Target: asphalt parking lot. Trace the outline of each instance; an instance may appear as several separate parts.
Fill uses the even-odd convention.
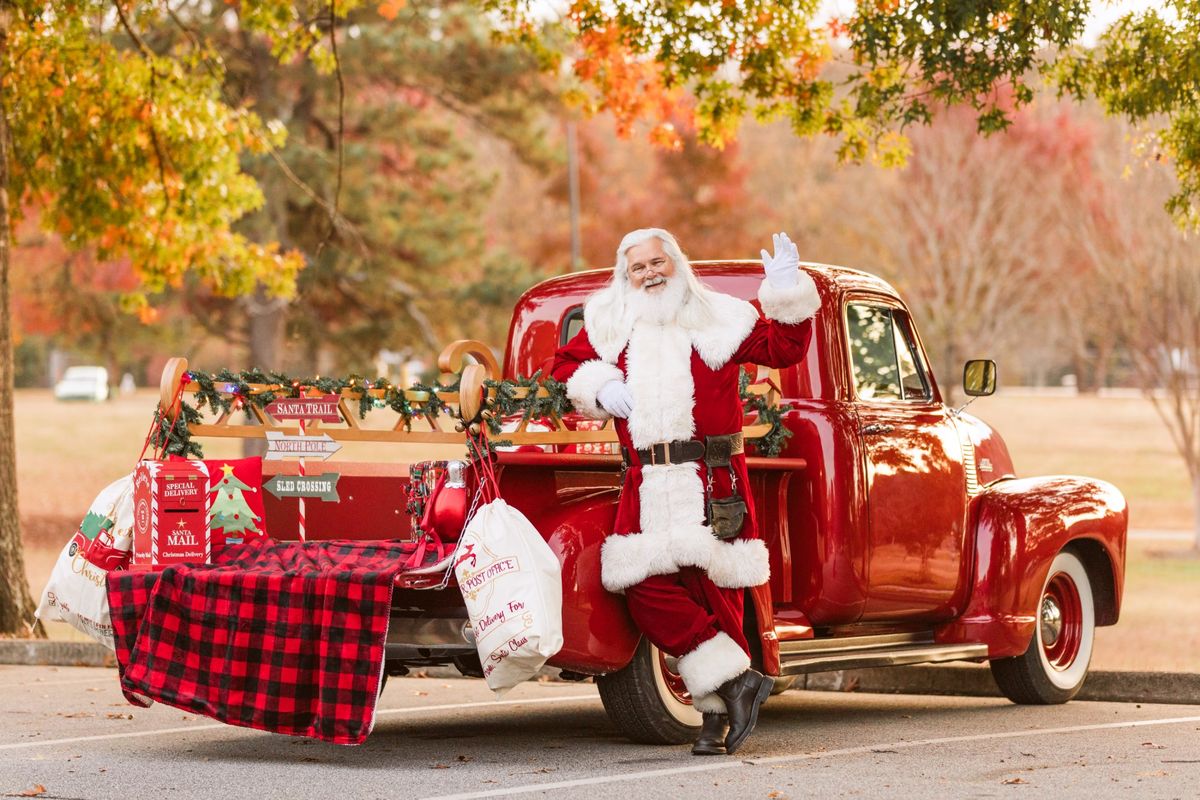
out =
[[[592,684],[525,683],[497,703],[481,681],[428,678],[392,679],[382,696],[375,731],[364,746],[349,748],[230,727],[168,707],[138,708],[125,704],[111,669],[0,666],[0,795],[127,800],[131,798],[459,798],[550,795],[567,798],[772,798],[828,797],[1075,798],[1122,797],[1195,799],[1200,796],[1200,706],[1076,702],[1060,707],[1017,707],[998,699],[791,691],[769,701],[757,730],[736,757],[693,758],[686,747],[654,747],[628,743],[611,729]]]

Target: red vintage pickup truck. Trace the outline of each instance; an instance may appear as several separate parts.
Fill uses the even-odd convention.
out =
[[[1003,439],[981,419],[946,405],[910,314],[896,291],[879,277],[843,267],[805,264],[823,300],[804,363],[773,376],[791,435],[780,455],[748,457],[754,498],[770,554],[771,580],[748,593],[746,624],[757,668],[776,677],[782,690],[799,674],[840,669],[953,661],[988,661],[1002,692],[1016,703],[1062,703],[1076,695],[1088,672],[1095,627],[1117,623],[1122,592],[1127,528],[1127,505],[1114,485],[1076,476],[1018,477]],[[619,597],[600,586],[600,545],[611,529],[618,498],[620,458],[559,444],[498,453],[501,494],[532,521],[562,562],[564,646],[551,661],[568,681],[594,676],[608,714],[621,732],[641,743],[680,743],[693,740],[701,720],[669,658],[641,638]],[[453,664],[466,675],[482,675],[461,595],[428,575],[404,577],[396,593],[386,655],[390,675],[415,666]],[[549,279],[526,292],[515,307],[501,373],[508,378],[535,374],[581,326],[583,300],[612,274],[605,269]],[[342,504],[308,507],[309,535],[395,538],[409,466],[343,464]],[[759,262],[694,262],[698,277],[717,290],[753,301],[762,274]],[[995,390],[995,364],[973,360],[963,372],[966,394],[983,396]],[[267,528],[273,535],[296,524],[295,501],[267,497]],[[372,438],[352,425],[327,431],[339,439]],[[195,434],[223,435],[211,426],[193,426]]]

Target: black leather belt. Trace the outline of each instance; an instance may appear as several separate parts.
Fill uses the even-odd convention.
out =
[[[744,438],[742,432],[727,435],[709,436],[702,440],[678,440],[654,443],[650,447],[635,450],[640,465],[654,465],[677,464],[703,460],[710,467],[728,466],[733,455],[744,453]],[[629,449],[622,447],[622,454],[625,465],[629,467],[633,462]]]

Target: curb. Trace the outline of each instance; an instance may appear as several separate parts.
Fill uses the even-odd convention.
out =
[[[97,642],[85,642],[42,640],[0,640],[0,664],[41,666],[116,667],[115,653]]]
[[[1002,696],[987,666],[962,666],[925,665],[917,666],[838,671],[799,676],[794,688],[812,691],[828,691],[993,697]],[[1091,671],[1075,700],[1084,701],[1187,704],[1200,706],[1200,673],[1145,672],[1135,671],[1100,671]]]
[[[838,671],[798,676],[792,688],[810,691],[1001,697],[987,666],[923,665],[917,666]],[[1184,704],[1200,706],[1200,673],[1113,671],[1092,671],[1075,699],[1083,701]],[[0,640],[0,665],[115,667],[115,655],[100,643],[38,640]],[[454,667],[428,667],[421,669],[430,678],[456,678],[461,676]],[[557,669],[544,668],[536,679],[557,681]]]

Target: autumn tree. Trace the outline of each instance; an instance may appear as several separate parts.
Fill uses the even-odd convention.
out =
[[[1160,209],[1176,191],[1164,166],[1152,158],[1131,162],[1120,146],[1112,142],[1096,149],[1092,163],[1097,180],[1090,182],[1086,196],[1079,196],[1081,210],[1065,227],[1073,246],[1090,267],[1089,286],[1081,286],[1077,299],[1085,314],[1099,321],[1104,334],[1129,357],[1137,383],[1159,414],[1185,466],[1193,494],[1195,550],[1200,553],[1200,242],[1180,231]]]
[[[97,363],[105,365],[114,383],[128,369],[139,382],[145,380],[144,366],[158,353],[186,339],[191,326],[175,301],[157,300],[155,306],[144,308],[141,315],[129,314],[123,306],[128,294],[139,287],[133,266],[127,258],[99,262],[90,251],[67,250],[56,233],[39,228],[36,210],[14,232],[12,260],[13,314],[16,342],[26,336],[85,353]]]
[[[480,141],[498,142],[507,157],[541,168],[548,162],[539,130],[546,109],[555,107],[553,84],[522,48],[494,43],[490,25],[478,8],[467,2],[416,2],[351,11],[328,31],[328,56],[337,55],[335,76],[325,76],[310,59],[279,65],[261,56],[270,43],[243,28],[241,8],[189,8],[186,14],[159,20],[144,33],[155,49],[178,48],[195,58],[208,57],[224,66],[224,91],[231,101],[271,112],[287,126],[287,144],[246,166],[264,188],[265,206],[241,222],[258,236],[287,242],[305,255],[307,264],[293,302],[264,302],[260,296],[213,303],[203,286],[189,292],[212,332],[248,348],[249,362],[271,368],[313,369],[314,355],[361,364],[381,348],[435,352],[446,335],[461,335],[487,314],[470,313],[482,304],[511,303],[517,286],[495,295],[494,289],[512,278],[528,279],[524,266],[499,253],[485,253],[480,217],[493,185],[493,164],[476,157]],[[341,225],[329,226],[329,207],[336,196]]]
[[[750,168],[737,141],[721,149],[703,143],[687,117],[679,114],[670,124],[671,144],[664,146],[634,137],[622,138],[608,115],[580,121],[577,126],[582,264],[593,269],[611,265],[619,238],[631,229],[653,226],[671,230],[692,259],[742,258],[754,256],[778,220],[774,207],[749,189]],[[507,175],[504,183],[507,198],[494,209],[489,223],[497,240],[532,263],[556,272],[568,271],[570,231],[568,225],[569,180],[565,165],[561,164],[544,179]],[[565,147],[560,135],[555,142]]]
[[[226,294],[245,293],[260,284],[279,296],[291,293],[302,260],[271,242],[255,242],[232,228],[238,219],[263,201],[257,184],[240,169],[240,154],[279,147],[283,137],[249,109],[232,107],[221,99],[219,80],[190,62],[152,51],[133,33],[137,12],[167,13],[161,8],[86,2],[36,2],[32,0],[0,0],[0,302],[4,309],[0,317],[0,574],[0,635],[24,632],[33,604],[25,581],[20,542],[12,404],[12,337],[9,290],[11,237],[16,213],[34,206],[43,223],[59,233],[72,249],[92,248],[100,260],[128,257],[140,288],[126,295],[125,309],[135,311],[148,306],[147,295],[179,283],[190,272]],[[292,56],[306,34],[293,28],[290,15],[275,16],[263,2],[256,25],[276,33],[281,55]],[[111,12],[134,44],[121,48],[94,27]]]

